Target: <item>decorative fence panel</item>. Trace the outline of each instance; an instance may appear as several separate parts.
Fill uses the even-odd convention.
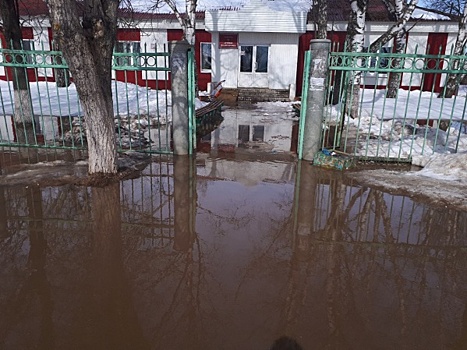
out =
[[[431,154],[435,152],[452,153],[467,149],[466,120],[465,113],[467,106],[466,100],[467,90],[461,83],[466,72],[466,56],[352,52],[333,52],[329,54],[328,96],[323,118],[322,147],[347,153],[359,159],[405,162],[411,162],[417,157]],[[455,85],[454,94],[449,98],[448,80]],[[391,83],[395,88],[391,89]]]
[[[76,149],[86,149],[85,121],[75,85],[60,51],[32,50],[14,50],[0,49],[0,146]],[[131,150],[159,153],[171,153],[171,138],[170,134],[172,115],[169,73],[169,52],[150,52],[143,49],[143,52],[123,53],[114,53],[112,65],[113,71],[112,87],[114,106],[114,117],[116,128],[116,141],[120,151]],[[21,84],[23,73],[26,77],[27,82],[20,93],[15,93],[14,86]]]

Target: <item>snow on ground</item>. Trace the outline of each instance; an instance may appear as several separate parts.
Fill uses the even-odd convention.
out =
[[[344,117],[344,122],[348,129],[353,126],[364,140],[356,151],[357,155],[391,157],[411,157],[413,165],[424,167],[421,171],[399,172],[383,170],[369,170],[359,171],[350,175],[363,184],[370,186],[378,186],[394,192],[422,197],[435,204],[452,205],[467,211],[467,126],[465,120],[465,113],[467,104],[466,87],[462,86],[458,95],[450,99],[441,99],[429,92],[399,90],[398,99],[385,99],[384,91],[362,90],[361,117],[354,119]],[[443,120],[448,121],[452,120],[451,126],[444,131],[437,128],[418,124],[432,120],[437,121]],[[328,108],[327,114],[328,121],[334,120],[342,113],[339,105]]]
[[[125,116],[144,115],[157,116],[170,119],[171,113],[171,95],[170,91],[164,90],[153,90],[138,86],[133,84],[114,81],[112,83],[112,89],[114,104],[114,112],[115,116]],[[32,103],[35,115],[48,116],[83,116],[83,111],[79,103],[75,83],[65,88],[58,88],[54,82],[37,82],[30,84],[30,90]],[[13,87],[12,82],[0,81],[0,101],[2,105],[0,111],[3,115],[12,115],[14,106],[12,97],[13,91]],[[196,108],[203,107],[206,103],[196,99]]]
[[[352,129],[360,141],[355,152],[358,156],[400,158],[411,158],[414,165],[435,167],[435,163],[430,163],[430,160],[440,154],[448,155],[467,151],[467,137],[464,111],[467,109],[465,87],[462,87],[459,95],[451,99],[442,99],[430,92],[410,91],[400,90],[397,99],[385,99],[384,90],[361,90],[360,117],[354,119],[344,116],[344,125],[347,130]],[[342,104],[332,106],[328,106],[325,111],[325,118],[328,123],[334,123],[341,118],[343,111]],[[426,124],[430,121],[435,121],[435,126],[439,120],[452,121],[451,125],[446,130],[419,124]]]

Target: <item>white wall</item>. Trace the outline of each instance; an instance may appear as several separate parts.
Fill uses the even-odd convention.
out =
[[[216,33],[212,33],[213,50],[212,67],[212,81],[216,81],[216,82],[224,80],[223,87],[228,88],[236,88],[238,83],[239,57],[239,53],[238,49],[219,49],[219,33],[215,32]]]
[[[268,87],[271,89],[288,89],[290,84],[294,84],[296,80],[298,53],[298,41],[299,35],[295,34],[277,33],[238,33],[238,39],[239,49],[219,49],[219,33],[212,33],[213,49],[213,59],[212,80],[217,81],[226,80],[222,85],[226,88],[238,88],[239,59],[239,51],[241,45],[267,45],[270,47],[268,72]]]
[[[273,89],[288,89],[290,84],[294,84],[296,81],[295,76],[296,78],[298,55],[298,43],[299,35],[295,34],[279,33],[239,33],[239,44],[262,44],[270,46],[268,78],[268,88]]]
[[[47,28],[33,27],[33,35],[34,45],[36,50],[42,50],[47,51],[51,49],[50,47],[48,31]],[[53,70],[50,68],[44,69],[46,68],[40,68],[36,71],[39,77],[53,77]],[[51,63],[51,58],[47,58],[45,63]]]

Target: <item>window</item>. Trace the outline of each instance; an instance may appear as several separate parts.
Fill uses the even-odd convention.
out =
[[[248,46],[242,45],[240,55],[240,72],[244,72],[249,73],[253,72],[260,73],[267,73],[268,69],[268,58],[269,46]],[[254,61],[254,66],[252,65]]]
[[[33,40],[22,40],[22,49],[26,51],[30,51],[34,50],[34,44]],[[33,64],[33,59],[32,54],[26,54],[22,57],[24,57],[25,63]]]
[[[201,43],[201,71],[211,71],[212,67],[212,44],[210,43]]]
[[[240,72],[252,72],[253,52],[253,46],[241,46]]]
[[[388,57],[386,57],[372,56],[370,62],[370,68],[384,68],[382,69],[390,68],[389,63],[390,61]],[[380,53],[385,54],[392,53],[392,47],[383,47],[377,52]],[[362,52],[368,52],[368,47],[364,47]],[[362,66],[366,66],[366,61],[367,60],[363,59]]]
[[[264,125],[253,125],[253,132],[252,141],[256,141],[263,142],[264,140]]]
[[[256,72],[265,73],[267,73],[268,63],[268,55],[269,47],[267,46],[257,46],[256,51]]]
[[[140,64],[138,57],[133,54],[139,54],[141,51],[141,47],[140,42],[132,41],[118,41],[115,48],[115,52],[120,53],[125,53],[129,55],[119,55],[115,63],[120,66],[139,66]]]
[[[249,141],[250,137],[250,126],[248,125],[238,125],[238,140],[240,144],[246,143]]]
[[[389,65],[389,61],[388,57],[379,57],[378,60],[378,68],[390,68]],[[391,53],[392,51],[392,47],[382,47],[379,52],[384,54]],[[372,61],[373,66],[376,66],[376,61],[374,64]]]

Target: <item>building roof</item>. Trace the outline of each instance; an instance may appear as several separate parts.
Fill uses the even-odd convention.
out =
[[[382,0],[369,0],[366,15],[366,21],[371,22],[388,22],[386,21],[394,22],[394,17],[390,14]],[[347,0],[327,0],[328,6],[328,22],[337,22],[348,21],[350,12],[350,2]],[[445,15],[426,9],[420,8],[416,8],[411,17],[412,19],[421,20],[451,20],[451,18]],[[317,8],[312,8],[308,16],[309,21],[313,21],[317,16]]]
[[[238,10],[251,5],[251,3],[258,2],[265,4],[271,9],[277,11],[306,11],[310,9],[311,0],[198,0],[196,18],[200,20],[204,19],[204,12],[216,10]],[[156,10],[150,10],[150,7],[154,5],[152,1],[144,0],[130,0],[133,10],[122,8],[120,13],[122,17],[144,20],[157,18],[171,20],[175,18],[166,4]],[[347,0],[328,0],[328,22],[338,22],[347,21],[350,13],[350,2]],[[370,0],[368,6],[366,17],[366,21],[394,21],[385,6],[383,0]],[[19,0],[20,16],[39,16],[48,14],[48,9],[44,0]],[[417,8],[412,15],[412,19],[423,20],[451,20],[449,16],[422,8]],[[308,20],[313,21],[316,17],[316,11],[313,7],[308,14]],[[185,0],[175,0],[178,6],[179,10],[183,12],[185,4]]]

